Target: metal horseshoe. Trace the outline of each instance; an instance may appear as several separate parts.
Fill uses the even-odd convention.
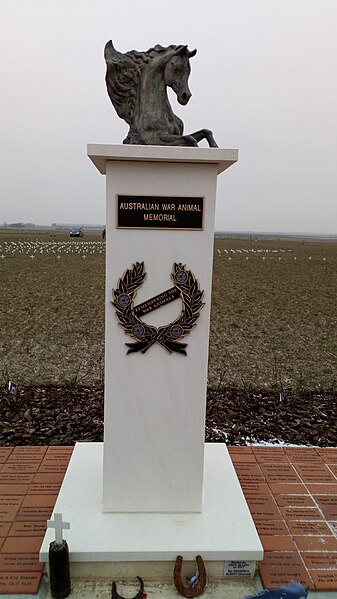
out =
[[[137,576],[138,579],[140,583],[140,588],[139,592],[131,599],[141,599],[143,595],[144,591],[144,585],[143,580],[139,577]],[[118,594],[115,581],[113,581],[112,584],[112,588],[111,599],[126,599],[124,598]]]
[[[174,583],[178,592],[183,596],[189,598],[193,598],[201,594],[205,588],[207,575],[206,576],[206,571],[202,557],[199,554],[196,558],[199,574],[199,580],[196,586],[192,588],[182,582],[181,573],[183,560],[182,556],[177,556],[174,569]]]

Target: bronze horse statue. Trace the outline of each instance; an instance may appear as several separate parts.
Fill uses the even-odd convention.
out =
[[[129,125],[129,132],[123,144],[186,146],[198,146],[199,141],[206,139],[210,147],[218,147],[210,130],[202,129],[189,135],[182,134],[184,126],[181,119],[173,113],[167,94],[167,87],[172,88],[175,93],[180,104],[185,106],[192,95],[187,84],[190,72],[190,58],[196,55],[196,50],[190,51],[186,45],[172,45],[165,47],[158,45],[144,52],[140,52],[133,50],[124,54],[117,51],[110,40],[105,47],[104,55],[107,66],[106,79],[107,91],[113,105],[119,117],[125,120]]]

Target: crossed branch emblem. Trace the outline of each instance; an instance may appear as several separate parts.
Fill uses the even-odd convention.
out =
[[[138,289],[143,283],[146,277],[144,262],[136,262],[131,269],[126,270],[122,277],[118,281],[117,289],[112,290],[114,299],[112,303],[115,308],[118,321],[126,333],[135,339],[136,343],[126,343],[128,349],[127,354],[140,351],[144,354],[153,344],[158,343],[170,353],[175,352],[187,355],[186,350],[187,344],[178,341],[190,333],[200,315],[200,311],[204,305],[202,301],[204,293],[199,287],[199,283],[192,272],[186,269],[186,266],[180,263],[174,263],[171,277],[174,283],[174,287],[135,307],[134,302]],[[166,325],[157,327],[148,324],[141,320],[140,316],[173,300],[181,296],[183,306],[180,316],[174,321]]]

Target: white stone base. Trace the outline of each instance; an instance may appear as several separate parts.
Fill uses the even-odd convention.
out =
[[[263,550],[225,444],[205,444],[204,493],[202,513],[153,513],[102,513],[102,500],[103,443],[78,443],[75,448],[53,512],[62,514],[64,521],[69,521],[72,527],[63,534],[69,544],[72,575],[93,576],[111,575],[125,577],[144,574],[144,568],[158,576],[171,572],[176,556],[181,554],[185,560],[193,562],[196,568],[195,558],[199,553],[204,559],[209,575],[222,576],[224,560],[262,560]],[[53,532],[50,528],[46,533],[40,552],[40,561],[48,562],[49,543],[53,540]],[[157,562],[143,565],[139,568],[139,562]],[[209,561],[214,567],[211,573]]]

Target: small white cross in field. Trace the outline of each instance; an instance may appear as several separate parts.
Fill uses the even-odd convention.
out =
[[[5,257],[5,255],[1,255],[1,259],[4,259]]]
[[[68,522],[63,522],[62,519],[62,514],[58,513],[54,513],[54,520],[48,520],[47,523],[47,527],[50,528],[54,528],[55,530],[55,541],[59,543],[62,543],[63,539],[63,530],[68,529],[70,529],[70,523]]]

